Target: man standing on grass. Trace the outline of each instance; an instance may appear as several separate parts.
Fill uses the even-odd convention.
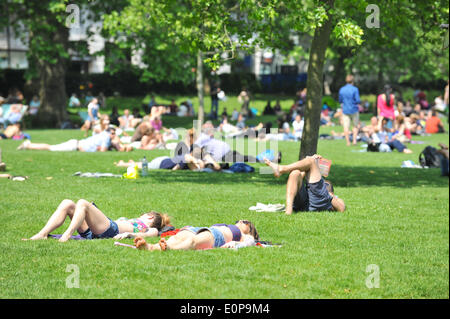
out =
[[[280,165],[265,159],[265,163],[272,168],[277,178],[283,174],[290,174],[287,182],[286,201],[286,214],[291,215],[293,211],[336,211],[343,212],[345,209],[345,204],[343,200],[334,195],[334,190],[331,183],[323,178],[319,166],[319,161],[322,157],[319,155],[313,155],[288,165]]]
[[[346,85],[342,87],[339,91],[339,101],[341,104],[343,111],[342,119],[344,131],[344,135],[347,143],[347,147],[351,145],[349,137],[349,133],[350,123],[353,122],[353,145],[356,145],[356,140],[358,132],[359,116],[359,109],[360,99],[358,87],[354,86],[354,79],[353,75],[346,75]]]

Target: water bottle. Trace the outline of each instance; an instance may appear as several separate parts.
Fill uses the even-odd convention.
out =
[[[146,177],[148,174],[148,162],[145,156],[144,157],[142,161],[142,166],[141,175],[142,177]]]

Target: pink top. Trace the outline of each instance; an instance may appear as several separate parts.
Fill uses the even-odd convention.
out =
[[[380,94],[377,99],[377,106],[379,110],[379,116],[387,118],[393,120],[395,119],[394,100],[394,96],[392,93],[390,96],[390,106],[388,106],[385,100],[385,94]]]
[[[150,122],[154,129],[158,131],[161,130],[162,126],[162,121],[153,121],[153,120]]]

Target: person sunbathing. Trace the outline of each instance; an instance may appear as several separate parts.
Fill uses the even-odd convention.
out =
[[[240,220],[233,224],[216,224],[209,227],[196,227],[188,226],[184,227],[175,235],[166,240],[165,238],[161,238],[157,244],[148,244],[143,237],[138,236],[134,239],[134,243],[137,248],[141,250],[147,250],[151,251],[156,250],[197,250],[231,246],[233,242],[242,242],[248,239],[258,240],[259,236],[253,223],[246,220]]]
[[[44,143],[32,143],[28,140],[22,143],[16,150],[34,150],[57,151],[67,151],[98,152],[103,152],[108,151],[111,145],[111,141],[115,138],[115,129],[110,128],[100,133],[81,140],[72,139],[68,141],[59,144],[53,145],[48,144]]]
[[[21,130],[21,123],[19,122],[14,124],[9,125],[4,129],[3,133],[0,133],[0,140],[3,139],[11,139],[15,136],[20,136],[23,134]]]
[[[316,154],[305,158],[299,161],[286,165],[280,165],[265,159],[265,163],[273,170],[275,177],[279,177],[284,174],[290,174],[287,182],[286,201],[286,214],[291,215],[293,211],[336,211],[343,212],[345,209],[345,204],[343,200],[334,195],[334,190],[331,182],[323,178],[319,168],[319,161],[322,157]]]
[[[158,169],[181,170],[185,169],[196,170],[202,169],[206,167],[209,167],[217,171],[221,170],[221,166],[208,154],[205,154],[202,159],[195,158],[192,154],[188,152],[187,146],[183,142],[179,142],[175,150],[176,155],[172,158],[168,156],[160,156],[153,159],[148,165],[148,169]],[[131,159],[127,162],[121,160],[117,163],[114,164],[118,167],[133,167],[137,165],[139,169],[142,169],[142,162],[136,162]]]
[[[47,239],[49,234],[56,229],[63,225],[68,216],[71,220],[67,229],[59,239],[60,242],[65,242],[69,240],[76,230],[82,238],[89,239],[116,238],[117,239],[136,237],[138,233],[141,237],[156,237],[162,229],[170,223],[170,219],[168,215],[152,211],[143,214],[137,218],[129,219],[122,217],[114,221],[109,218],[93,204],[83,199],[78,200],[76,204],[71,200],[65,199],[59,205],[44,227],[36,234],[30,238],[25,240],[38,240]]]

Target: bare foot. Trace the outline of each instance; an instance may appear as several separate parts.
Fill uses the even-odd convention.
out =
[[[266,158],[264,158],[264,160],[265,164],[272,168],[272,169],[274,172],[274,176],[278,178],[281,174],[280,172],[280,168],[278,164],[272,162]]]
[[[30,144],[30,140],[26,139],[28,140],[25,141],[17,147],[17,150],[23,150],[27,149],[29,144]]]
[[[168,249],[168,246],[165,238],[161,238],[158,244],[159,244],[160,250],[165,251]]]
[[[137,237],[134,239],[134,243],[137,249],[142,250],[152,250],[149,244],[148,245],[144,238],[140,237]]]
[[[62,243],[62,242],[66,242],[70,239],[71,235],[70,234],[66,234],[64,233],[58,241]]]
[[[23,238],[22,240],[26,241],[29,240],[45,240],[49,237],[45,235],[43,235],[38,233],[38,234],[35,235],[28,239],[29,238]]]
[[[403,153],[408,154],[414,153],[411,151],[413,150],[408,149],[404,149]]]

